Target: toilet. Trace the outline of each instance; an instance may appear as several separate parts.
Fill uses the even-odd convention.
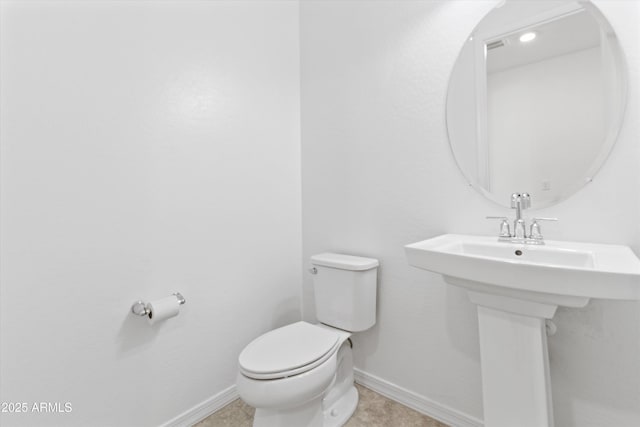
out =
[[[376,321],[376,288],[378,259],[331,253],[324,253],[311,257],[317,324],[300,321],[265,333],[247,345],[238,358],[239,369],[236,382],[238,394],[248,404],[256,408],[253,427],[338,427],[344,425],[354,412],[358,402],[358,394],[354,384],[351,334],[371,328]]]

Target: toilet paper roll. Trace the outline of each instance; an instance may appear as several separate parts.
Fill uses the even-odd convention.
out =
[[[152,325],[156,323],[178,315],[180,307],[179,301],[175,295],[172,295],[167,297],[152,301],[146,304],[149,312],[148,316],[149,322]]]

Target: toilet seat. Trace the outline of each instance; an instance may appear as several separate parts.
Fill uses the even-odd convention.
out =
[[[274,330],[264,334],[253,341],[243,350],[239,357],[240,372],[250,378],[264,380],[284,378],[307,372],[327,361],[337,350],[343,341],[341,332],[300,321]]]

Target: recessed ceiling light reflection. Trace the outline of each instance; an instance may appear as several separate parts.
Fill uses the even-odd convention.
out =
[[[520,42],[525,43],[529,42],[535,39],[537,35],[535,32],[529,32],[522,34],[519,38]]]

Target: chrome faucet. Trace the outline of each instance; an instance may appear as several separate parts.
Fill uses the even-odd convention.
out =
[[[525,221],[522,216],[522,211],[529,208],[531,204],[530,197],[529,193],[513,193],[511,196],[511,208],[516,210],[516,215],[513,228],[514,230],[513,237],[516,239],[524,239],[527,237]]]
[[[523,211],[531,207],[531,196],[527,193],[513,193],[511,196],[511,208],[515,210],[515,219],[513,222],[513,233],[511,233],[509,222],[507,217],[495,216],[487,216],[486,219],[497,219],[501,220],[500,229],[498,240],[502,242],[543,245],[544,241],[538,221],[557,221],[557,218],[545,218],[539,217],[533,218],[528,234],[527,232],[526,223],[523,216]]]

